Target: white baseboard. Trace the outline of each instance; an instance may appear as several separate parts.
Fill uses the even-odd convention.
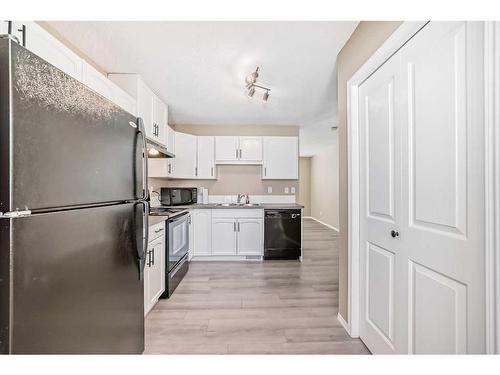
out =
[[[346,330],[349,335],[351,335],[350,331],[350,327],[349,325],[344,319],[339,312],[337,315],[337,318],[340,323],[345,330]]]
[[[312,217],[308,217],[310,218],[321,224],[330,228],[331,229],[336,230],[334,231],[339,232],[339,229],[320,220],[316,218],[311,216]]]

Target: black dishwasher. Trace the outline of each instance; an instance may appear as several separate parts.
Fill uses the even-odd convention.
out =
[[[283,260],[298,259],[301,255],[301,209],[264,209],[264,260]]]

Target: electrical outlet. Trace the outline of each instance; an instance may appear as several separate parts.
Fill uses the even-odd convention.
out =
[[[268,186],[267,188],[267,192],[268,194],[272,194],[273,191],[272,186]]]
[[[291,187],[291,194],[295,194],[296,190],[295,187]]]
[[[289,193],[289,188],[287,187],[284,188],[284,193],[287,194]]]

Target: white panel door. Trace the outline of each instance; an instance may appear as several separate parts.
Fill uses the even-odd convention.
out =
[[[257,162],[262,162],[262,137],[248,136],[240,136],[239,139],[239,160],[248,162],[249,161]]]
[[[173,176],[177,178],[185,178],[192,179],[196,177],[197,147],[197,137],[193,135],[184,133],[176,132],[175,139],[175,167]]]
[[[194,211],[192,216],[193,222],[193,252],[194,256],[204,256],[211,255],[211,234],[212,230],[211,223],[212,220],[211,215],[211,209],[199,209]]]
[[[215,179],[215,140],[213,136],[197,136],[197,164],[196,177],[200,179]]]
[[[215,139],[216,147],[215,145],[216,155],[216,162],[226,162],[237,161],[239,156],[239,138],[236,136],[216,136]]]
[[[360,165],[361,251],[361,308],[360,331],[361,337],[373,353],[452,354],[485,352],[484,237],[484,185],[483,80],[483,23],[465,22],[431,22],[360,86],[359,114],[361,155]]]
[[[236,219],[230,218],[212,218],[212,255],[236,255],[236,248],[237,226]]]
[[[403,341],[403,337],[396,337],[402,332],[395,330],[395,269],[397,256],[400,249],[401,241],[392,239],[390,232],[397,227],[400,218],[401,184],[397,182],[401,179],[401,162],[399,146],[400,130],[395,124],[400,117],[396,107],[395,98],[399,94],[399,84],[400,56],[396,55],[379,69],[366,81],[360,86],[359,93],[360,137],[360,180],[361,185],[360,206],[360,228],[362,241],[360,243],[360,288],[362,297],[360,301],[360,336],[367,346],[375,353],[396,353],[396,340]]]
[[[408,43],[402,51],[402,61],[404,76],[404,115],[408,122],[404,124],[402,150],[404,170],[403,180],[403,220],[401,224],[401,235],[404,245],[408,285],[408,352],[420,354],[431,353],[485,353],[484,230],[484,180],[483,69],[483,24],[478,22],[436,22],[428,25]]]
[[[298,165],[299,161],[298,148],[298,137],[263,137],[263,162],[262,179],[298,179]]]
[[[256,255],[263,256],[263,242],[262,238],[263,228],[263,223],[262,219],[243,219],[241,218],[237,220],[237,230],[238,234],[237,245],[237,251],[239,255]]]

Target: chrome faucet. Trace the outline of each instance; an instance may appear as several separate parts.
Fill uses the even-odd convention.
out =
[[[241,204],[241,199],[244,197],[246,197],[245,204],[249,204],[250,203],[249,198],[249,194],[247,193],[245,194],[238,194],[237,199],[237,203],[240,204]]]

